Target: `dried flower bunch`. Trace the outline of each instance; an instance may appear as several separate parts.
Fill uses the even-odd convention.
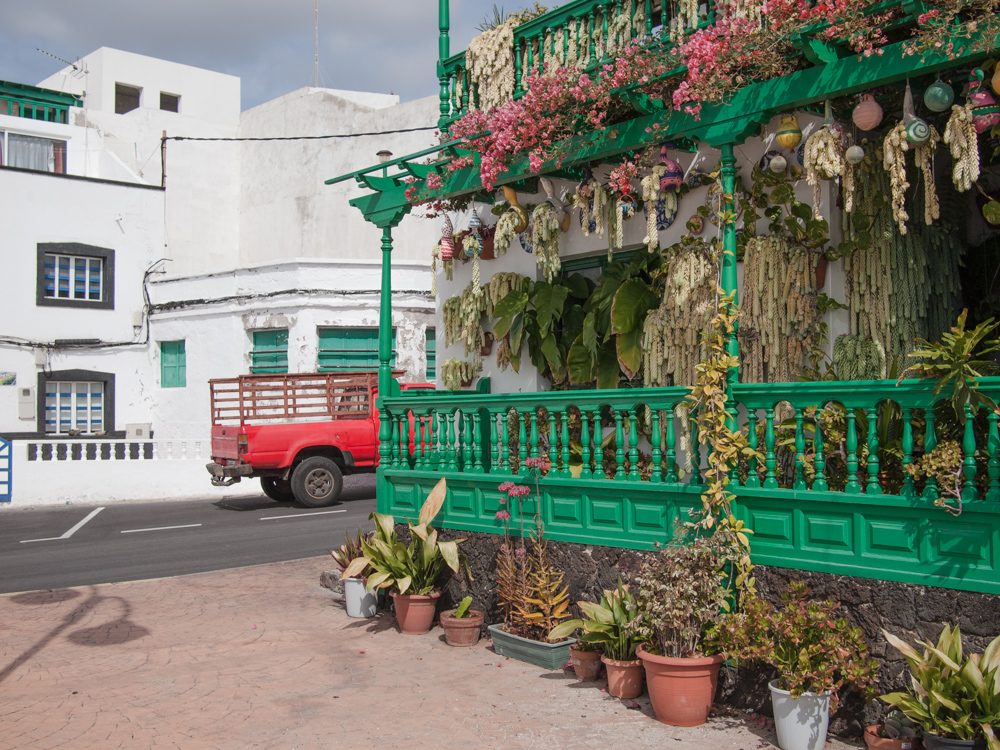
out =
[[[974,125],[972,113],[968,105],[954,105],[945,129],[943,139],[953,158],[952,180],[956,189],[960,192],[968,191],[980,176],[980,162],[977,132]]]

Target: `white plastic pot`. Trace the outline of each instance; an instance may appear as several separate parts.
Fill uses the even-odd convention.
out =
[[[377,598],[374,592],[370,593],[366,591],[364,580],[346,577],[343,581],[346,613],[349,617],[358,618],[368,618],[375,616]]]
[[[774,718],[778,744],[781,750],[823,750],[828,733],[830,693],[804,693],[797,698],[793,697],[790,692],[779,688],[772,681],[769,685],[771,693]]]

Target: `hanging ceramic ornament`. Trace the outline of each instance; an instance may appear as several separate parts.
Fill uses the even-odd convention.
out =
[[[667,146],[662,146],[660,153],[660,163],[664,166],[665,170],[660,179],[660,191],[678,191],[684,181],[684,172],[680,163],[674,159],[669,157]]]
[[[994,93],[1000,95],[1000,61],[995,66],[993,75],[991,81],[991,85]]]
[[[442,261],[449,261],[453,260],[455,250],[453,237],[454,229],[450,218],[446,215],[443,223],[441,240],[440,245],[440,257]]]
[[[981,69],[974,69],[970,75],[970,84],[968,98],[968,104],[972,112],[974,126],[979,135],[1000,123],[1000,109],[991,93],[985,89],[983,84],[984,74]]]
[[[926,107],[933,112],[943,112],[953,105],[954,99],[954,91],[950,85],[939,78],[929,86],[928,86],[924,93],[923,101]]]
[[[519,221],[514,230],[518,234],[526,231],[528,224],[528,218],[526,210],[520,204],[516,191],[512,187],[504,185],[502,188],[503,195],[508,204],[515,212],[518,217]]]
[[[912,92],[908,81],[904,92],[903,112],[903,121],[905,128],[905,134],[908,142],[913,145],[920,145],[927,142],[930,137],[930,127],[924,120],[916,116],[913,103]]]
[[[775,153],[773,157],[769,160],[768,167],[769,171],[775,174],[781,174],[785,172],[787,168],[787,161],[785,157],[779,153]]]
[[[785,114],[780,117],[777,131],[775,137],[775,141],[780,147],[791,150],[796,148],[802,140],[802,132],[799,126],[796,116],[793,114]]]
[[[463,243],[466,256],[471,258],[478,253],[481,248],[481,239],[480,234],[482,222],[477,211],[473,209],[469,222],[468,228],[470,233],[470,237],[473,241]]]
[[[853,165],[857,165],[863,161],[865,157],[864,149],[860,146],[855,144],[848,148],[845,153],[845,158],[847,162]]]
[[[860,130],[867,131],[871,131],[879,126],[883,118],[883,109],[873,97],[869,94],[863,94],[860,101],[855,107],[852,113],[852,119],[854,123]]]

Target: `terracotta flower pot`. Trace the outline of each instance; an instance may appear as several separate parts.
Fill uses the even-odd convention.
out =
[[[436,611],[437,601],[441,594],[435,591],[427,595],[404,594],[392,593],[397,624],[401,632],[405,634],[425,634],[431,629]]]
[[[828,265],[827,257],[821,255],[818,259],[815,271],[815,282],[817,290],[822,290],[825,284]]]
[[[696,726],[706,722],[715,694],[719,670],[723,659],[721,655],[706,657],[678,658],[654,655],[640,647],[637,653],[645,669],[647,688],[656,718],[664,723],[676,726]]]
[[[594,651],[586,651],[580,650],[575,647],[570,647],[570,660],[573,666],[577,678],[582,681],[593,681],[597,679],[601,668],[601,656],[600,652]]]
[[[496,229],[494,225],[489,227],[483,227],[480,232],[482,240],[482,248],[480,254],[481,260],[492,260],[496,257],[495,253],[494,240]]]
[[[601,659],[607,670],[608,694],[621,699],[634,699],[642,693],[643,685],[643,676],[642,663],[638,660],[614,660],[602,655]]]
[[[464,618],[457,618],[453,616],[455,609],[440,613],[440,623],[444,631],[446,642],[453,646],[464,647],[476,645],[480,638],[481,628],[484,621],[484,612],[470,608]]]
[[[878,736],[882,725],[869,725],[864,732],[864,740],[869,750],[922,750],[923,746],[919,738],[895,739]]]

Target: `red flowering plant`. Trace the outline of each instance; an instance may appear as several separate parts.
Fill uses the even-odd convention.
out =
[[[568,588],[563,584],[564,576],[550,561],[540,516],[540,497],[539,478],[548,468],[548,460],[543,458],[527,458],[524,463],[527,475],[535,480],[535,503],[534,528],[529,539],[525,536],[523,499],[532,492],[530,486],[510,481],[502,482],[498,488],[504,495],[500,501],[502,508],[496,512],[496,518],[504,523],[504,536],[496,560],[497,594],[498,605],[503,618],[503,629],[509,633],[534,640],[545,641],[548,633],[562,621],[570,618]],[[515,502],[521,527],[519,540],[512,540],[509,532],[510,508]]]
[[[847,684],[868,693],[874,689],[877,664],[868,657],[867,645],[862,630],[848,622],[840,613],[840,604],[834,601],[810,599],[808,586],[801,582],[792,582],[782,596],[782,605],[779,609],[755,594],[743,598],[738,612],[724,617],[714,631],[712,641],[714,648],[728,657],[771,666],[777,671],[776,687],[790,691],[796,697],[805,692],[831,694],[835,706],[839,690]]]

